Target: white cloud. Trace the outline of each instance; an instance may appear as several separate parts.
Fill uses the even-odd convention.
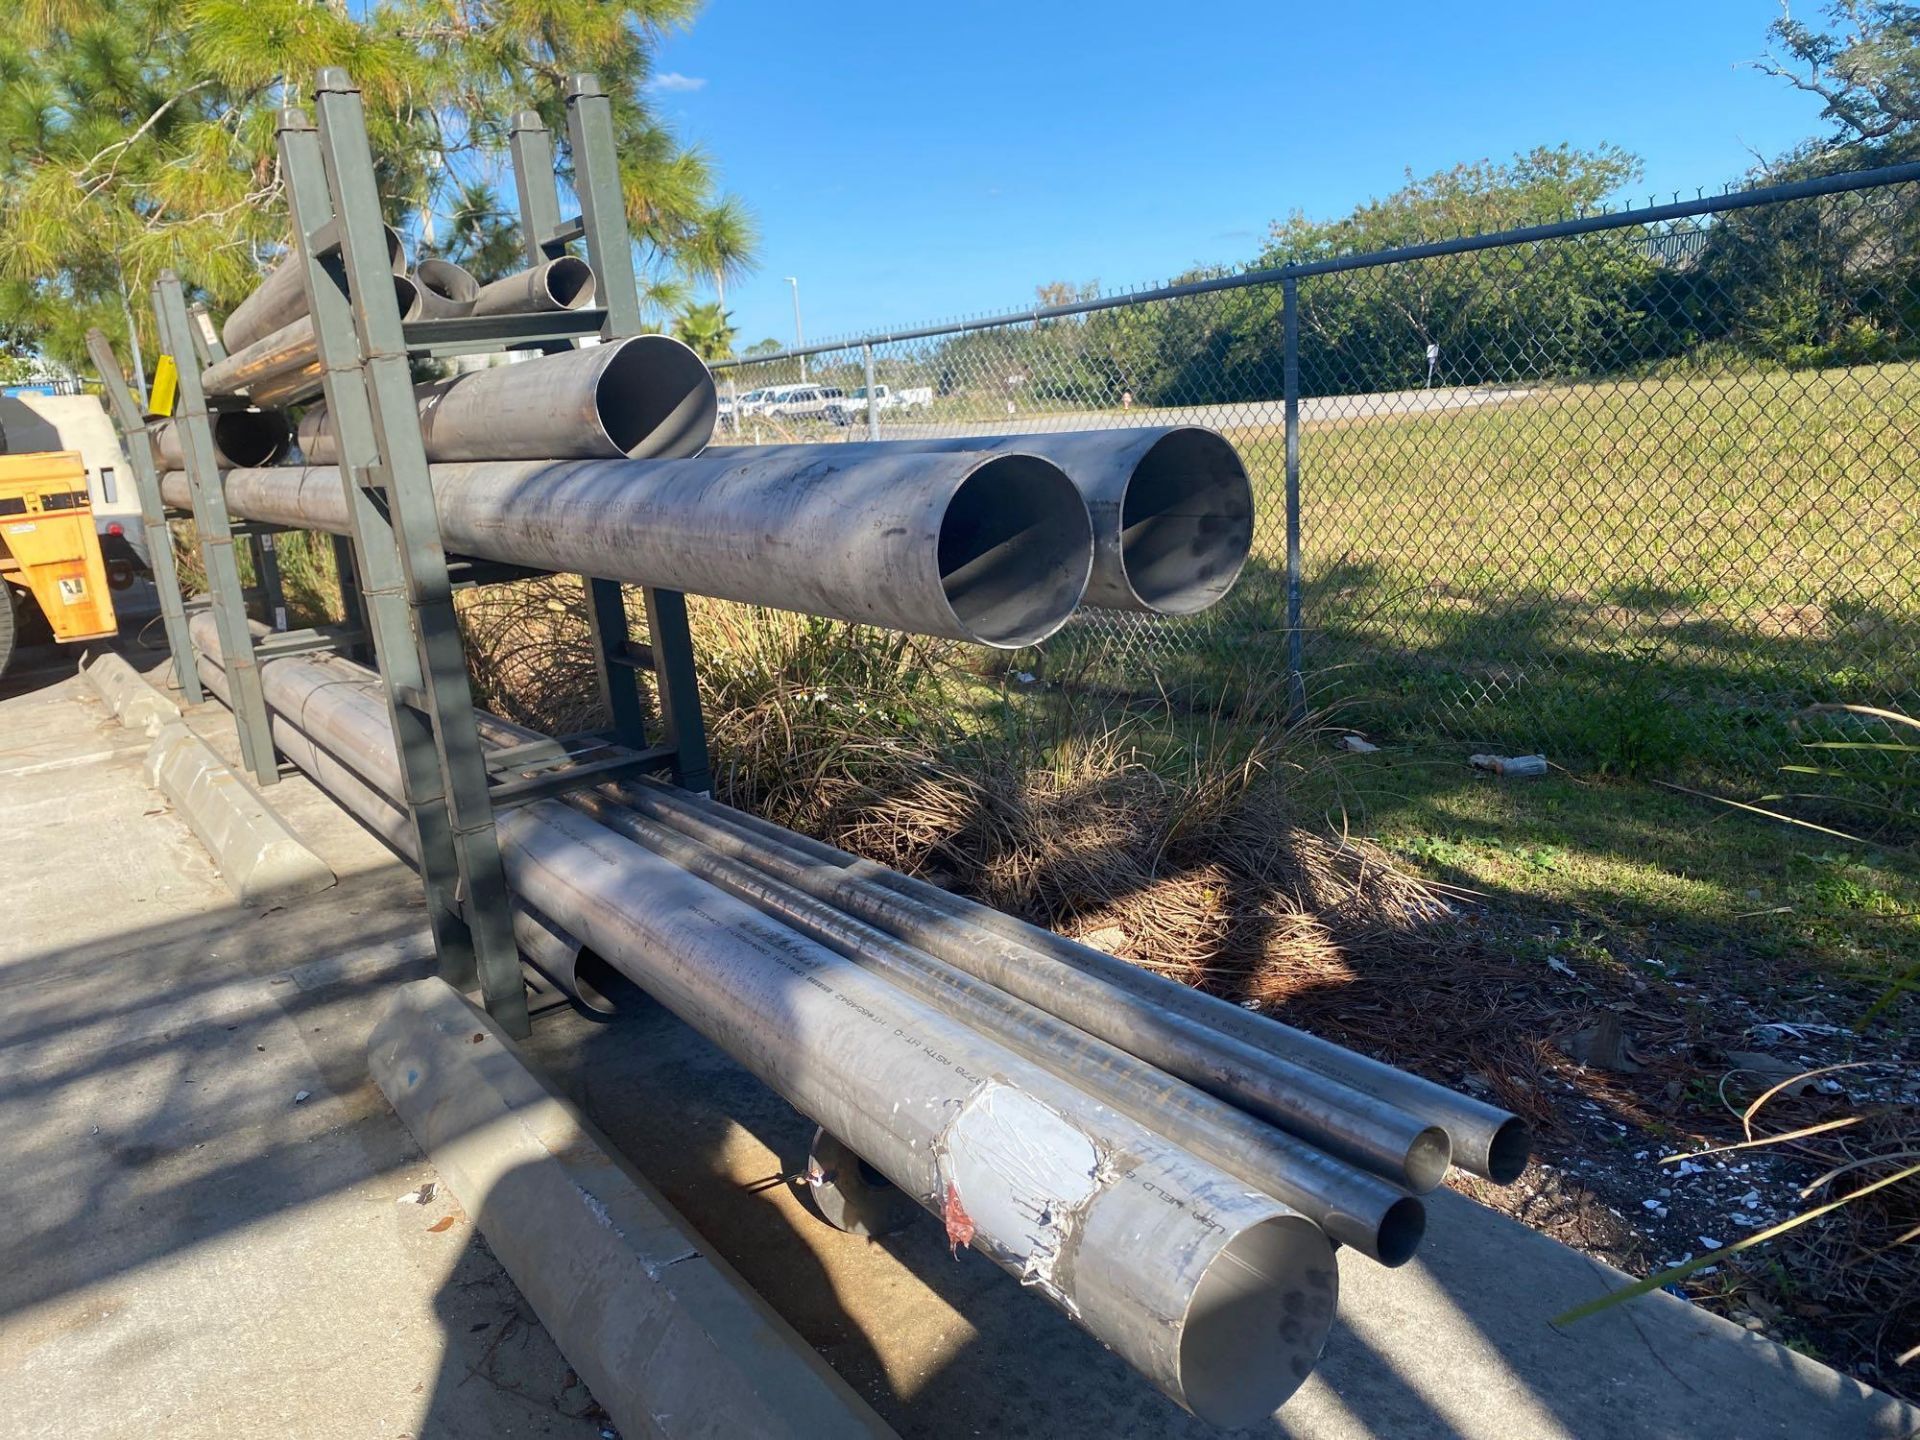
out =
[[[703,77],[694,77],[675,72],[666,72],[655,77],[649,82],[647,88],[661,92],[682,93],[697,91],[705,87],[707,80]]]

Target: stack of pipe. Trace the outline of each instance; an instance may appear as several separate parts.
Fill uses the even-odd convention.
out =
[[[1515,1117],[693,794],[635,781],[513,807],[495,816],[519,940],[529,959],[589,1005],[595,966],[617,969],[746,1066],[941,1222],[952,1245],[976,1248],[1043,1294],[1192,1412],[1224,1426],[1270,1414],[1312,1371],[1335,1315],[1337,1242],[1389,1266],[1411,1258],[1425,1229],[1422,1199],[1454,1163],[1501,1181],[1523,1166],[1528,1140]],[[711,373],[678,341],[649,335],[460,376],[416,391],[442,544],[455,553],[1012,648],[1045,639],[1081,605],[1186,616],[1220,600],[1250,552],[1253,506],[1246,468],[1223,437],[1196,426],[966,439],[705,450],[718,409]],[[375,674],[336,658],[287,656],[259,665],[276,745],[405,857],[414,854],[387,705]],[[379,458],[343,452],[324,405],[312,405],[299,425],[307,467],[234,464],[222,479],[231,514],[290,528],[347,531],[347,473]],[[567,256],[487,287],[429,262],[406,305],[474,315],[591,304],[592,271]],[[310,321],[287,311],[279,271],[237,338],[270,322],[218,379],[251,396],[310,392],[316,365]],[[204,615],[191,628],[209,690],[226,697],[217,630]],[[489,747],[524,745],[530,732],[482,716]],[[168,470],[163,500],[189,506],[186,475]],[[216,440],[237,461],[245,436]],[[178,464],[170,428],[155,443]]]
[[[1047,1297],[1196,1415],[1222,1425],[1246,1425],[1273,1411],[1311,1371],[1329,1332],[1337,1290],[1331,1241],[1393,1265],[1413,1255],[1425,1221],[1420,1198],[1453,1164],[1505,1182],[1526,1163],[1523,1124],[1505,1112],[706,799],[655,782],[614,785],[510,809],[497,816],[509,884],[526,928],[571,971],[581,953],[624,974],[764,1080],[937,1218],[954,1246],[972,1245]],[[410,851],[386,706],[373,673],[336,658],[287,657],[262,664],[262,681],[282,751],[404,854]],[[224,699],[217,633],[205,615],[193,623],[204,680]],[[484,716],[490,746],[523,744],[530,732]]]

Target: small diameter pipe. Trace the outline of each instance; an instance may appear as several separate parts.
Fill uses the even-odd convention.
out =
[[[475,277],[461,265],[442,259],[427,259],[419,262],[413,273],[413,280],[420,294],[420,313],[422,318],[459,318],[470,314],[481,287]]]
[[[212,412],[210,422],[216,453],[216,465],[222,469],[265,466],[276,462],[291,445],[291,430],[284,415],[276,411],[227,410]],[[177,419],[153,421],[148,425],[162,469],[184,469],[186,462]]]
[[[1045,460],[1017,454],[841,454],[856,448],[825,445],[803,457],[739,461],[717,448],[696,459],[439,464],[431,468],[441,539],[450,552],[556,572],[582,574],[1009,648],[1037,643],[1065,623],[1083,592],[1092,563],[1092,533],[1085,506],[1065,474]],[[346,502],[337,468],[234,469],[226,474],[227,507],[236,515],[293,528],[346,532]],[[161,488],[168,505],[188,506],[185,475],[168,471]]]
[[[484,316],[582,309],[592,304],[596,291],[595,275],[587,262],[572,256],[562,256],[479,287],[470,314]]]
[[[1246,469],[1234,447],[1219,433],[1196,425],[1026,434],[922,438],[853,443],[931,451],[1018,452],[1039,455],[1060,466],[1080,489],[1092,516],[1096,545],[1095,563],[1084,604],[1098,608],[1172,615],[1195,615],[1227,595],[1250,555],[1255,503]],[[793,446],[742,447],[759,454],[778,454]]]
[[[717,415],[717,396],[711,373],[692,349],[670,336],[647,335],[466,373],[415,388],[427,458],[436,463],[577,458],[683,458],[697,455],[710,440]],[[325,405],[310,406],[299,424],[300,448],[309,464],[337,464],[338,452]]]
[[[983,943],[914,901],[867,884],[843,868],[821,864],[796,848],[766,837],[741,835],[662,787],[628,784],[616,793],[633,809],[889,933],[1059,1019],[1338,1158],[1423,1193],[1444,1179],[1451,1151],[1444,1129],[1305,1067],[1267,1054],[1203,1025],[1121,991],[1076,983],[1079,974],[1046,957],[1029,956],[1007,945]],[[1379,1259],[1395,1252],[1389,1243]]]
[[[789,846],[819,866],[822,886],[827,869],[840,869],[858,884],[910,903],[904,908],[869,901],[864,918],[909,941],[922,932],[939,934],[944,949],[968,956],[992,954],[999,963],[1023,965],[1057,977],[1060,983],[1145,1016],[1155,1009],[1218,1032],[1258,1051],[1308,1068],[1447,1131],[1454,1164],[1498,1183],[1512,1183],[1526,1167],[1532,1141],[1521,1118],[1411,1073],[1156,974],[1003,913],[707,799],[649,785],[677,811],[694,812],[752,840]]]
[[[1424,1208],[1417,1199],[1193,1087],[972,975],[941,962],[827,904],[663,825],[653,823],[601,793],[564,796],[567,802],[607,827],[805,934],[1118,1108],[1122,1112],[1312,1219],[1334,1238],[1391,1267],[1412,1258],[1424,1230]]]
[[[941,1220],[952,1245],[971,1245],[1044,1296],[1199,1418],[1227,1428],[1262,1421],[1306,1379],[1324,1346],[1335,1311],[1338,1278],[1329,1240],[1313,1223],[999,1044],[557,801],[540,801],[502,812],[496,822],[509,886],[851,1148]],[[340,669],[286,657],[260,666],[269,706],[300,721],[318,744],[394,755],[384,704],[366,687],[343,684]],[[196,644],[218,644],[208,626],[196,625]]]
[[[291,250],[247,297],[230,313],[222,328],[222,343],[230,354],[240,351],[309,313],[300,253]],[[404,274],[406,267],[404,253],[398,232],[388,225],[385,229],[391,268],[396,277]]]
[[[417,868],[417,840],[410,820],[389,796],[306,735],[282,713],[271,712],[270,723],[275,747],[407,864]],[[616,1009],[601,980],[603,962],[583,951],[579,943],[517,896],[509,902],[515,941],[523,956],[546,980],[588,1010],[605,1016]],[[196,665],[207,690],[229,706],[231,701],[224,671],[202,652]]]
[[[203,387],[209,395],[247,394],[256,405],[264,407],[290,404],[319,392],[322,384],[318,347],[310,316],[303,315],[207,368],[202,377]],[[397,304],[403,319],[419,318],[421,303],[419,289],[405,275],[393,276]]]

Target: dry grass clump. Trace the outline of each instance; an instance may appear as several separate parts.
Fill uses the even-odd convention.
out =
[[[477,704],[504,718],[559,737],[604,728],[610,721],[597,683],[584,603],[584,588],[578,576],[553,576],[458,592],[455,603],[466,641],[470,676]]]

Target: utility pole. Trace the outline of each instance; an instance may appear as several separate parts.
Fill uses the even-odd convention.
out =
[[[799,348],[804,346],[798,280],[795,276],[784,277],[792,289],[795,330],[795,347]],[[803,384],[807,378],[807,358],[803,355],[799,357],[800,371],[800,380]]]

